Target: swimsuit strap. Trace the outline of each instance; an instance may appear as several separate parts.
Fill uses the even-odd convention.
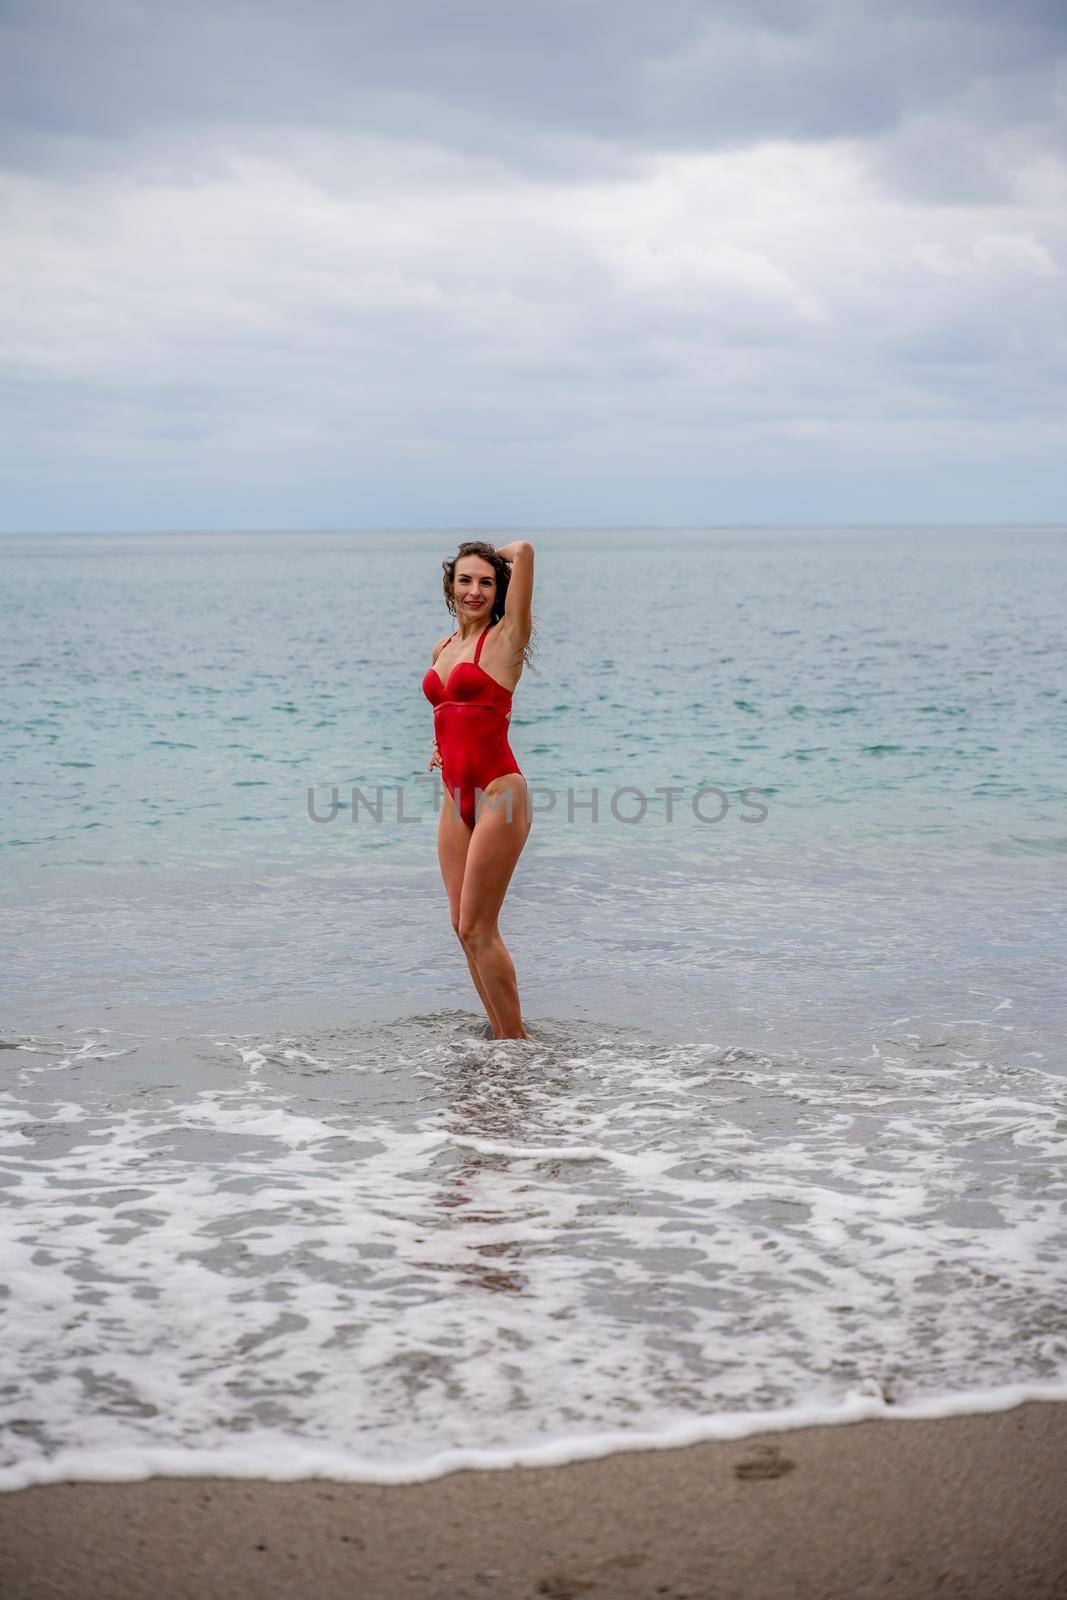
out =
[[[495,624],[491,623],[481,632],[476,647],[475,655],[473,659],[473,664],[478,666],[480,654],[487,634]]]

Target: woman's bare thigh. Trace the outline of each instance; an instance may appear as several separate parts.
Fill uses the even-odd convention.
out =
[[[441,871],[449,902],[450,914],[454,927],[458,928],[462,887],[469,846],[473,835],[459,815],[453,800],[445,790],[438,825],[438,852]]]
[[[508,885],[532,825],[526,781],[518,774],[505,774],[491,782],[480,805],[474,828],[470,834],[462,876],[459,918],[464,925],[494,926]]]

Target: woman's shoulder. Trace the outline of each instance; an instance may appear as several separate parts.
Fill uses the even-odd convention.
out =
[[[431,665],[435,663],[440,652],[449,641],[452,635],[447,635],[436,643],[433,648],[431,661]]]

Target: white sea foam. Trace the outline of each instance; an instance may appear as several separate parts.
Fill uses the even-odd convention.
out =
[[[92,1038],[92,1053],[38,1038],[14,1053],[0,1116],[6,1190],[3,1416],[7,1424],[0,1488],[67,1478],[143,1477],[154,1472],[409,1481],[464,1467],[546,1462],[862,1417],[945,1415],[1067,1395],[1063,1083],[1030,1066],[987,1063],[918,1036],[882,1040],[869,1055],[777,1056],[709,1045],[652,1045],[597,1031],[502,1043],[413,1019],[373,1031],[199,1038],[161,1047]],[[56,1059],[67,1062],[63,1099],[54,1096]]]
[[[539,1445],[512,1449],[458,1448],[403,1462],[384,1462],[323,1444],[313,1445],[284,1434],[261,1429],[242,1448],[177,1450],[147,1446],[99,1451],[63,1450],[51,1459],[0,1472],[0,1491],[62,1481],[118,1482],[141,1481],[154,1476],[181,1477],[209,1476],[287,1482],[315,1479],[382,1484],[400,1484],[430,1481],[460,1470],[551,1467],[636,1451],[682,1448],[714,1440],[730,1440],[809,1427],[843,1425],[868,1420],[923,1420],[999,1412],[1027,1402],[1067,1402],[1067,1382],[1056,1385],[1013,1385],[933,1396],[905,1406],[890,1407],[873,1395],[851,1392],[837,1408],[799,1407],[695,1417],[659,1432],[602,1433],[556,1438]]]

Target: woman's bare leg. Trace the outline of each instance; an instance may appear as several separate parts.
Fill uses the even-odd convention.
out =
[[[460,903],[469,844],[473,835],[459,815],[446,790],[438,823],[438,853],[442,875],[448,895],[452,924],[458,938],[460,926]],[[494,1037],[498,1037],[500,1025],[487,991],[471,953],[461,940],[471,976],[487,1015]]]
[[[489,784],[467,847],[460,900],[457,932],[480,978],[480,993],[484,987],[487,1008],[495,1018],[494,1034],[498,1038],[525,1038],[514,965],[499,932],[498,918],[504,895],[532,824],[525,780],[518,774],[507,774]],[[510,792],[510,816],[507,798]]]

